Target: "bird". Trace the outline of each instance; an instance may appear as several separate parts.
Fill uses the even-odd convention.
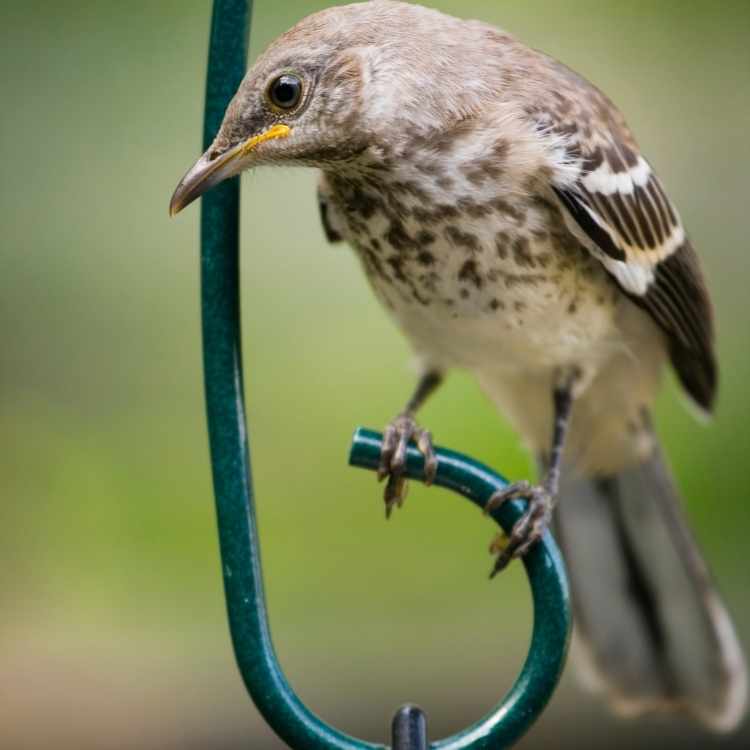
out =
[[[686,521],[678,492],[650,416],[663,372],[670,364],[690,401],[706,416],[713,412],[718,384],[714,315],[701,264],[677,211],[618,108],[593,84],[563,64],[493,26],[396,0],[373,0],[325,9],[308,16],[273,42],[248,71],[228,107],[215,140],[179,183],[169,204],[172,216],[221,181],[257,166],[303,166],[319,170],[318,203],[327,240],[348,243],[358,257],[373,292],[403,332],[421,364],[421,375],[412,395],[384,433],[379,476],[385,480],[386,513],[403,502],[405,450],[412,439],[425,456],[425,482],[435,479],[436,462],[431,433],[416,421],[417,411],[451,369],[467,370],[522,437],[539,464],[540,482],[518,481],[489,498],[489,510],[513,498],[525,498],[527,508],[510,533],[493,541],[494,573],[528,552],[552,524],[570,574],[576,646],[589,685],[603,693],[619,714],[634,715],[659,711],[686,714],[717,733],[733,730],[744,717],[747,694],[746,664],[733,624]]]

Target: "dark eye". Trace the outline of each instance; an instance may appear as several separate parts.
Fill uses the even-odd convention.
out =
[[[273,81],[269,87],[268,92],[269,98],[273,105],[282,109],[291,109],[299,103],[302,93],[302,82],[297,76],[289,74],[284,74]]]

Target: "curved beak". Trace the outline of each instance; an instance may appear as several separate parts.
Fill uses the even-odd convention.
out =
[[[257,146],[266,141],[286,137],[292,132],[287,125],[276,124],[268,130],[245,141],[212,158],[212,148],[203,154],[179,182],[171,198],[169,209],[170,216],[174,216],[212,187],[242,171],[245,165],[244,157],[254,151]]]

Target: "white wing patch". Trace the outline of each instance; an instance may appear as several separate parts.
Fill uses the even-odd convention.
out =
[[[616,278],[618,282],[624,289],[633,294],[640,296],[645,296],[650,286],[654,281],[655,277],[653,267],[614,260],[605,255],[601,260],[609,272]]]
[[[581,181],[584,187],[590,192],[608,196],[618,192],[625,195],[632,194],[636,187],[645,187],[651,175],[651,168],[644,158],[639,156],[637,165],[624,172],[615,172],[607,161],[603,161],[597,169],[585,175]]]

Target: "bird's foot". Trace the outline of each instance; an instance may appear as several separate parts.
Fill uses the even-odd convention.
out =
[[[389,518],[394,506],[402,507],[408,488],[405,472],[407,447],[410,440],[415,440],[418,448],[425,458],[425,484],[429,486],[434,480],[437,470],[437,459],[433,449],[431,433],[419,427],[413,417],[407,414],[403,414],[396,417],[386,428],[384,432],[379,468],[377,473],[379,481],[387,478],[384,495],[386,518]]]
[[[527,481],[520,481],[510,485],[503,490],[494,493],[485,506],[485,513],[489,513],[498,508],[508,500],[520,498],[528,498],[528,508],[515,524],[510,534],[500,533],[490,545],[490,553],[496,555],[496,560],[490,576],[491,578],[504,569],[512,559],[524,556],[536,542],[540,541],[550,522],[555,499],[545,485],[533,485]]]

